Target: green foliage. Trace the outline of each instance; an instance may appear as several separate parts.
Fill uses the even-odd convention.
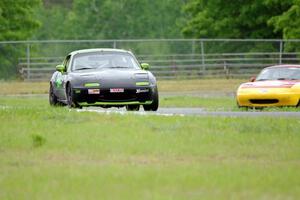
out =
[[[42,22],[40,27],[36,32],[34,35],[34,38],[44,40],[61,39],[65,39],[65,33],[68,31],[65,26],[66,26],[66,20],[65,20],[67,17],[68,9],[60,6],[52,6],[51,8],[47,8],[43,6],[41,6],[41,8],[37,11],[37,15],[40,21]]]
[[[40,0],[19,0],[13,1],[5,0],[0,2],[0,32],[1,32],[0,36],[0,40],[22,40],[26,39],[31,36],[34,30],[40,25],[37,19],[35,19],[34,12],[36,7],[40,5]]]
[[[40,33],[35,36],[39,39],[96,39],[106,39],[159,38],[176,38],[181,37],[180,27],[176,25],[176,18],[181,12],[181,7],[185,1],[179,0],[171,0],[163,1],[155,0],[151,1],[129,0],[94,0],[90,1],[82,0],[74,0],[73,5],[71,9],[67,9],[60,6],[55,6],[45,9],[39,13],[44,24],[40,29],[43,34]]]
[[[100,40],[111,39],[168,38],[182,38],[180,28],[177,24],[177,16],[181,14],[181,8],[184,2],[183,0],[171,0],[163,1],[155,0],[151,1],[129,0],[94,0],[90,1],[82,0],[74,0],[71,7],[67,7],[57,4],[41,8],[38,14],[39,18],[42,22],[42,25],[33,38],[45,40],[50,39],[95,39]],[[45,45],[35,45],[32,49],[32,55],[43,57],[45,54],[48,57],[56,57],[65,55],[69,52],[77,49],[103,47],[109,48],[113,47],[113,43],[102,43],[79,43],[50,45],[46,47]],[[169,53],[171,49],[176,49],[169,44],[155,43],[142,43],[136,44],[123,42],[117,44],[117,48],[131,49],[137,54],[156,54]]]
[[[284,1],[274,0],[260,0],[248,1],[241,0],[237,1],[221,0],[212,0],[208,1],[204,0],[191,0],[185,7],[185,12],[187,16],[186,24],[183,30],[183,34],[188,37],[213,38],[282,38],[282,32],[274,32],[271,24],[267,22],[274,16],[280,15],[286,11],[291,4],[291,0]]]
[[[13,75],[17,74],[17,70],[18,58],[22,56],[26,51],[26,47],[23,45],[18,45],[4,44],[0,44],[0,79],[15,76]]]
[[[294,0],[292,1],[290,0],[289,7],[285,12],[280,15],[275,16],[273,17],[269,20],[269,24],[275,27],[275,32],[282,32],[284,40],[285,39],[296,39],[300,38],[300,1],[298,0]],[[300,50],[299,45],[291,44],[286,42],[285,47],[285,51],[298,51]]]
[[[28,39],[39,26],[40,24],[35,15],[36,10],[40,4],[40,0],[4,0],[0,2],[0,41],[23,40]],[[8,77],[15,74],[18,58],[25,50],[20,48],[23,48],[19,46],[0,44],[0,78]]]
[[[0,5],[0,40],[23,40],[32,39],[36,40],[83,39],[125,39],[180,38],[184,36],[188,38],[264,38],[289,39],[300,38],[300,0],[238,0],[234,1],[226,0],[154,0],[150,1],[132,0],[51,0],[38,0],[1,0]],[[175,54],[184,53],[193,46],[193,53],[201,52],[200,44],[185,44],[173,43],[141,43],[137,44],[129,43],[120,43],[115,47],[134,50],[135,54],[148,54],[159,55],[171,52]],[[204,44],[205,53],[264,52],[278,52],[279,44],[261,43],[215,42],[217,43]],[[0,44],[0,78],[13,76],[17,71],[18,58],[25,56],[26,45],[8,45]],[[63,56],[68,52],[76,49],[98,47],[113,47],[112,43],[101,43],[93,44],[73,44],[67,45],[63,44],[39,45],[31,46],[31,56],[45,56],[52,57]],[[298,51],[300,45],[285,43],[284,51]]]
[[[185,22],[182,31],[185,37],[202,38],[249,38],[282,39],[300,38],[300,0],[287,0],[283,1],[279,0],[246,0],[248,1],[240,0],[236,1],[222,0],[190,0],[188,4],[184,7],[185,15]],[[248,43],[232,45],[230,46],[225,43],[219,43],[206,48],[206,52],[235,52],[236,49],[239,52],[278,52],[279,46],[275,44],[267,43],[254,44]],[[285,44],[285,51],[294,51],[299,48],[294,44]]]
[[[282,31],[283,33],[283,37],[286,39],[292,39],[299,38],[300,32],[300,26],[299,28],[300,22],[300,2],[299,0],[295,0],[293,1],[288,1],[290,2],[289,9],[285,12],[280,15],[272,17],[269,21],[269,24],[273,25],[275,27],[275,31],[279,32]]]

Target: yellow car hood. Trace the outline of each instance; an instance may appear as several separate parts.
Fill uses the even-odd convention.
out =
[[[280,80],[275,80],[273,81],[261,81],[251,82],[245,83],[240,86],[241,89],[246,88],[291,88],[295,85],[300,83],[299,81],[294,81],[288,80],[290,81]]]

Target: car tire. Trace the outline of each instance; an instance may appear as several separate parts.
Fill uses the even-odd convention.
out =
[[[140,105],[127,105],[126,108],[127,111],[139,111],[140,107]]]
[[[157,87],[156,87],[154,91],[153,96],[152,103],[149,105],[143,105],[144,110],[147,111],[157,111],[159,106],[159,97]]]
[[[300,99],[299,99],[297,104],[296,107],[300,107]]]
[[[237,104],[238,109],[248,111],[249,109],[249,107],[247,106],[241,106],[238,102],[237,100],[236,102],[236,106]]]
[[[75,101],[74,97],[74,93],[71,85],[69,83],[66,90],[67,102],[67,104],[69,108],[83,108]]]
[[[54,93],[52,84],[50,82],[49,93],[49,103],[51,106],[55,106],[59,105],[59,102],[57,97]]]

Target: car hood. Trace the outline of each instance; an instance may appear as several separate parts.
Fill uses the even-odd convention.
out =
[[[102,88],[103,87],[130,87],[135,86],[136,81],[149,81],[149,72],[145,71],[146,70],[134,69],[103,69],[99,70],[87,70],[77,71],[71,72],[71,76],[73,76],[73,81],[77,83],[77,84],[81,84],[87,82],[99,82]],[[146,78],[138,78],[137,79],[136,74],[146,74]]]
[[[268,81],[262,81],[248,82],[241,85],[240,88],[290,88],[294,86],[295,84],[299,83],[299,81],[289,80],[270,80]]]

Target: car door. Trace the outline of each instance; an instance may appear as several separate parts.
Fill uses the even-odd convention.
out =
[[[58,96],[58,98],[62,100],[66,100],[65,86],[68,74],[67,70],[69,66],[70,60],[71,55],[68,55],[65,59],[63,63],[63,64],[65,68],[64,72],[58,72],[55,83],[56,85]]]

